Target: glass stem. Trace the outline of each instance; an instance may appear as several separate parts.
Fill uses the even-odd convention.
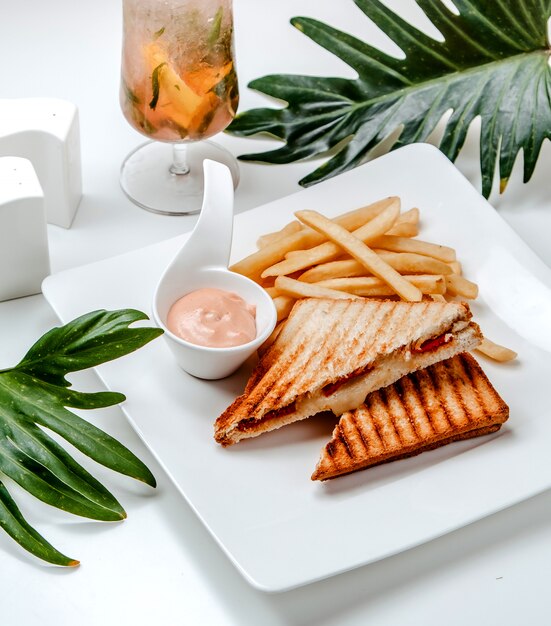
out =
[[[172,174],[179,175],[184,175],[189,173],[190,169],[187,163],[187,146],[183,143],[173,143],[173,162],[169,169]]]

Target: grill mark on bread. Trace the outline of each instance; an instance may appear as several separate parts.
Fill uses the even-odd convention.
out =
[[[387,415],[386,406],[381,393],[376,393],[374,399],[373,405],[374,409],[372,413],[373,422],[376,424],[377,429],[380,434],[383,448],[384,450],[388,450],[393,445],[392,436],[396,435],[394,425],[391,420],[386,419]]]
[[[417,429],[417,426],[415,421],[412,417],[405,404],[404,400],[405,392],[404,383],[404,379],[400,379],[395,383],[397,395],[399,397],[401,406],[413,432],[415,439],[421,440],[421,436]],[[412,376],[414,382],[418,377]],[[414,385],[412,389],[415,389]]]
[[[327,345],[329,348],[325,359],[320,363],[318,367],[327,367],[327,363],[334,362],[334,368],[338,370],[341,367],[339,361],[343,359],[339,352],[339,348],[341,343],[341,336],[338,332],[334,332],[335,328],[343,327],[344,328],[354,328],[361,314],[361,310],[356,311],[352,304],[352,300],[342,300],[341,308],[343,309],[340,316],[336,316],[330,330],[327,334],[326,339],[319,350],[312,353],[312,357],[318,357],[320,353],[323,353],[323,348]],[[336,381],[339,376],[335,375],[329,383]],[[318,384],[318,389],[322,386]],[[316,373],[311,374],[315,377]],[[352,319],[348,319],[350,316]]]
[[[326,451],[328,455],[331,459],[333,462],[334,455],[336,451],[335,449],[337,444],[338,438],[338,432],[340,431],[340,427],[341,426],[337,425],[334,430],[332,440],[328,443],[326,447]]]
[[[424,307],[416,320],[416,324],[412,333],[413,336],[419,336],[419,329],[423,327],[426,322],[426,315],[429,307],[431,303],[426,301],[419,304],[424,304]],[[432,316],[438,318],[441,314],[441,307],[438,307],[438,314]],[[436,307],[432,307],[432,310],[435,311]]]
[[[335,377],[335,372],[346,374],[351,370],[372,363],[377,367],[391,352],[398,357],[400,345],[408,345],[417,339],[412,330],[418,335],[424,322],[427,330],[432,324],[434,332],[443,327],[449,328],[455,321],[470,319],[468,307],[459,303],[407,303],[398,301],[326,300],[316,301],[312,299],[297,302],[284,328],[268,351],[264,354],[246,386],[245,393],[229,407],[215,422],[215,440],[235,443],[244,437],[234,432],[238,421],[250,418],[259,419],[268,411],[284,407],[299,397],[304,398],[313,393],[317,399],[318,390]],[[303,406],[297,403],[297,412],[286,419],[285,424],[308,417],[316,406],[314,402]],[[365,377],[366,391],[393,381],[384,382],[382,372],[379,378],[369,373]],[[459,348],[472,349],[478,329],[472,324]],[[253,428],[245,434],[248,438],[279,426],[275,423],[268,428],[262,427],[255,433]],[[325,358],[326,354],[319,353],[335,346],[334,359]],[[326,335],[334,336],[324,349],[319,347]],[[336,331],[335,319],[350,326]],[[317,410],[338,406],[339,399],[335,398],[336,404],[326,403]],[[379,354],[380,346],[384,346],[385,354]],[[387,340],[394,333],[399,336]]]
[[[443,398],[440,392],[441,390],[439,378],[436,374],[435,369],[427,368],[425,371],[427,376],[434,391],[434,394],[438,397],[440,406],[444,417],[448,425],[448,428],[442,430],[451,430],[453,427],[453,423],[450,417],[449,412],[449,408]]]
[[[349,458],[353,458],[353,454],[352,454],[346,434],[343,428],[339,428],[339,439],[342,443],[346,452],[349,457]]]
[[[411,391],[409,393],[413,394],[418,406],[420,407],[426,424],[428,425],[430,432],[434,433],[434,429],[422,401],[419,377],[417,376],[412,376],[410,385]],[[422,441],[422,436],[418,429],[416,420],[412,418],[410,413],[406,404],[403,404],[413,429],[418,439]]]
[[[392,429],[400,445],[404,445],[402,434],[397,426],[396,414],[394,413],[390,399],[392,392],[392,387],[388,387],[381,390],[381,398],[385,411],[391,416],[390,423],[392,425]]]
[[[264,397],[254,406],[253,411],[263,411],[262,403],[279,405],[283,400],[287,392],[295,383],[296,377],[295,370],[300,367],[300,374],[305,380],[315,379],[319,369],[325,367],[330,360],[329,356],[337,354],[341,336],[334,330],[342,325],[348,327],[350,323],[346,318],[352,314],[357,320],[362,311],[352,306],[353,300],[342,300],[331,303],[331,309],[337,307],[337,315],[332,315],[330,325],[325,331],[323,341],[316,350],[307,352],[307,357],[304,362],[300,362],[299,355],[304,352],[304,342],[296,344],[295,349],[286,359],[294,365],[287,370],[283,377],[275,378]],[[315,303],[306,300],[300,302],[296,319],[302,326],[309,321],[311,309],[316,309]],[[328,354],[326,359],[319,362],[319,355]],[[297,395],[286,399],[292,401]]]
[[[466,354],[458,355],[457,361],[461,364],[465,377],[468,379],[469,383],[475,387],[475,378],[473,375],[473,371],[471,367],[469,367],[469,359]]]
[[[311,413],[301,413],[300,406],[297,411],[280,422],[273,422],[267,428],[264,424],[256,430],[254,429],[249,430],[246,434],[242,435],[235,429],[236,417],[240,414],[247,418],[248,416],[243,409],[243,398],[239,398],[223,413],[217,421],[215,427],[215,439],[223,445],[231,445],[246,437],[253,437],[268,431],[304,418],[309,416]],[[480,331],[476,324],[471,323],[469,327],[462,331],[466,334],[468,338],[458,340],[460,345],[464,346],[464,349],[471,349],[475,346],[473,344],[480,336]],[[503,415],[505,420],[507,415],[507,409],[502,402],[503,410]],[[418,367],[429,367],[429,362],[426,365]],[[370,373],[366,377],[369,383]],[[447,358],[454,357],[451,353]],[[440,425],[446,421],[440,420]],[[472,359],[469,354],[466,358]]]
[[[414,422],[405,407],[402,396],[398,393],[398,389],[394,386],[393,397],[393,402],[395,407],[396,418],[400,428],[400,432],[402,433],[402,439],[410,443],[413,442],[418,441],[420,438]]]
[[[338,424],[342,430],[348,432],[348,444],[354,455],[351,459],[340,444],[333,447],[330,465],[323,452],[312,479],[324,480],[364,468],[416,455],[423,451],[436,448],[451,442],[496,432],[508,416],[508,408],[491,384],[475,359],[470,354],[462,354],[409,375],[393,385],[394,392],[380,390],[369,394],[364,405],[357,410],[344,414]],[[403,408],[412,412],[408,420],[419,426],[426,418],[431,426],[431,436],[421,433],[422,428],[416,428],[417,435],[400,445],[392,445],[393,432],[389,430],[383,446],[369,446],[370,442],[381,441],[381,422],[385,396],[389,412],[385,417],[397,431],[394,423]],[[395,406],[388,399],[393,396],[400,402]],[[456,412],[457,420],[450,420],[450,412]],[[354,437],[353,432],[366,433],[360,437]],[[433,427],[439,420],[443,421],[437,429]],[[392,406],[398,409],[392,413]],[[423,409],[419,410],[418,401]]]
[[[485,403],[486,394],[480,394],[474,383],[475,381],[470,370],[470,364],[466,359],[458,358],[454,363],[454,367],[448,374],[452,380],[454,397],[461,407],[463,415],[463,421],[458,417],[457,421],[459,425],[473,421],[480,406],[483,406],[484,411],[489,412],[489,408]],[[462,392],[463,386],[469,385],[473,393],[467,395]]]
[[[427,436],[433,436],[439,433],[435,426],[435,422],[432,415],[435,407],[432,407],[433,411],[429,411],[429,404],[435,391],[429,378],[424,370],[422,370],[404,380],[408,388],[408,404],[415,405],[411,407],[414,414],[420,412],[425,425],[428,431]]]
[[[341,321],[339,317],[335,316],[329,329],[327,333],[319,347],[318,351],[311,352],[306,362],[302,364],[302,369],[306,374],[309,367],[314,359],[319,356],[319,354],[324,352],[325,349],[329,348],[328,353],[331,354],[331,344],[335,342],[333,330],[339,325]],[[292,386],[293,382],[291,379],[290,383]],[[345,313],[343,311],[343,316]]]
[[[384,450],[386,449],[385,441],[382,435],[377,422],[371,409],[371,404],[369,410],[368,408],[368,413],[370,420],[372,426],[378,439],[381,449]]]
[[[488,412],[496,412],[506,421],[508,414],[508,408],[490,382],[483,370],[481,369],[476,360],[472,355],[465,353],[462,357],[461,362],[471,385],[476,389],[477,397],[484,407]],[[480,370],[480,376],[474,374]]]
[[[295,379],[294,372],[296,367],[300,367],[300,374],[303,378],[303,382],[316,379],[316,375],[319,369],[323,367],[329,360],[329,356],[334,354],[334,345],[336,342],[339,334],[334,331],[341,325],[346,317],[347,313],[350,309],[350,305],[352,301],[340,300],[335,305],[337,314],[332,316],[330,325],[325,332],[323,340],[319,345],[316,350],[310,350],[306,361],[303,362],[298,365],[298,360],[293,363],[294,366],[288,370],[288,379],[287,388],[292,387],[295,383]],[[319,338],[316,333],[309,341],[315,341]],[[325,352],[326,356],[324,360],[319,359]],[[305,310],[313,308],[311,306],[307,307],[304,305]],[[303,350],[304,343],[300,343],[300,348]],[[285,394],[284,390],[281,395]]]
[[[476,380],[469,362],[465,355],[460,355],[461,357],[459,360],[464,376],[468,380],[470,385],[476,390],[477,398],[483,405],[486,409],[490,409],[493,404],[494,397],[492,394],[489,399],[485,393],[481,393],[478,384],[478,380]],[[484,374],[483,382],[488,382],[486,377]]]
[[[386,328],[389,319],[390,319],[396,315],[396,303],[389,303],[385,309],[379,309],[382,313],[380,321],[376,318],[371,330],[371,334],[363,352],[362,357],[371,349],[372,344],[376,343],[374,335],[376,335],[379,328]],[[385,344],[381,345],[376,345],[376,350],[380,351],[385,348]]]
[[[372,414],[365,403],[357,412],[348,412],[347,415],[349,419],[353,420],[360,435],[364,451],[369,452],[376,449],[376,448],[383,449],[383,443],[380,435],[372,418]],[[359,419],[360,415],[360,411],[362,419]],[[372,441],[374,437],[376,441]]]
[[[450,443],[490,434],[497,432],[501,427],[500,423],[491,426],[473,429],[472,431],[461,433],[447,437],[436,442],[424,445],[416,449],[409,450],[391,457],[386,458],[382,458],[373,463],[368,465],[364,464],[360,467],[350,468],[334,462],[327,464],[325,457],[319,464],[311,478],[313,480],[323,480],[349,474],[361,469],[369,468],[399,460],[410,458],[422,453],[423,452],[432,450]],[[324,474],[323,470],[327,470],[328,464],[333,470],[332,476],[326,471]]]
[[[386,315],[384,315],[380,325],[386,333],[389,323],[391,323],[395,326],[402,326],[404,318],[408,316],[408,313],[404,307],[399,306],[399,302],[390,302],[388,306],[388,310]],[[376,350],[380,353],[387,353],[389,346],[385,335],[382,336],[384,337],[376,342]]]
[[[467,405],[464,396],[461,392],[461,386],[467,384],[468,377],[462,362],[459,358],[454,364],[456,368],[451,372],[446,374],[452,379],[452,392],[456,401],[460,405],[462,413],[463,419],[454,420],[454,424],[456,421],[460,424],[464,424],[466,420],[468,422],[473,421],[473,413],[472,408]],[[478,393],[475,388],[476,399],[476,403],[480,405],[480,399]]]
[[[355,416],[356,415],[354,412],[350,414],[351,418],[351,422],[352,422],[361,442],[363,449],[367,451],[369,448],[368,443],[364,437],[364,435],[361,423],[358,422]]]
[[[308,367],[318,354],[322,353],[328,346],[333,339],[333,330],[341,321],[340,316],[335,316],[331,321],[331,325],[328,330],[324,339],[318,350],[307,353],[307,360],[301,363],[297,357],[301,354],[305,353],[303,342],[297,342],[287,359],[294,367],[289,368],[282,377],[275,376],[267,391],[263,391],[253,409],[262,412],[261,403],[277,406],[282,400],[288,389],[292,387],[295,381],[295,377],[292,373],[294,368],[299,367],[298,362],[303,373],[307,375]],[[294,307],[293,311],[297,310],[297,319],[301,326],[308,320],[308,312],[311,307],[305,306]],[[278,362],[276,361],[272,367],[278,369]],[[289,398],[289,405],[293,398]],[[343,304],[349,302],[342,300]]]
[[[350,420],[344,420],[341,424],[341,430],[345,438],[352,459],[354,459],[361,455],[364,445],[363,440],[357,426],[357,424],[353,414],[350,414]]]

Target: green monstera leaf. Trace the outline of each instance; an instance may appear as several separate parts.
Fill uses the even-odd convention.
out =
[[[372,149],[401,127],[401,133],[392,148],[426,140],[447,111],[451,111],[439,147],[451,160],[455,160],[463,145],[470,124],[477,116],[481,118],[480,151],[483,195],[490,196],[497,161],[501,186],[504,190],[519,151],[523,150],[525,183],[532,176],[543,140],[551,137],[551,69],[549,65],[550,47],[546,25],[551,14],[551,0],[453,0],[457,14],[439,0],[415,0],[444,38],[440,41],[428,36],[405,21],[378,0],[354,0],[355,4],[401,48],[405,58],[395,58],[356,38],[313,19],[302,17],[292,18],[291,23],[314,41],[340,58],[358,73],[356,79],[291,75],[270,75],[252,81],[249,87],[289,103],[284,109],[258,108],[241,113],[228,128],[230,132],[243,137],[265,132],[285,141],[285,145],[273,151],[242,155],[240,159],[276,163],[287,163],[335,150],[336,154],[299,182],[303,187],[327,179],[364,162]]]
[[[162,333],[161,329],[144,327],[129,328],[130,323],[148,318],[142,312],[128,309],[116,311],[97,311],[84,315],[61,327],[53,328],[34,344],[19,364],[12,368],[0,370],[0,474],[9,478],[40,500],[65,511],[96,520],[113,521],[125,519],[126,513],[114,496],[73,458],[47,431],[54,432],[89,457],[109,468],[155,487],[155,480],[149,469],[129,450],[111,436],[75,414],[66,408],[91,409],[112,406],[125,400],[125,396],[115,392],[84,393],[71,389],[66,374],[92,367],[127,354],[141,347]],[[75,565],[79,562],[62,554],[28,524],[4,484],[0,481],[0,527],[24,548],[41,559],[59,565]]]

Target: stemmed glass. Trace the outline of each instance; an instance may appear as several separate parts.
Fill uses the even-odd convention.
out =
[[[210,159],[224,163],[229,166],[236,186],[238,179],[238,168],[235,158],[224,148],[206,139],[225,129],[234,117],[238,102],[238,88],[234,57],[232,0],[123,0],[123,44],[121,70],[120,102],[125,118],[137,131],[151,139],[129,154],[121,167],[121,186],[128,197],[140,207],[159,213],[175,215],[195,213],[200,210],[203,192],[203,160]]]

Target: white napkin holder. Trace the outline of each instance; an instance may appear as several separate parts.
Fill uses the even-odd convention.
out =
[[[30,161],[19,157],[0,157],[0,301],[40,293],[42,280],[50,274],[50,261],[49,257],[44,195],[37,175]]]
[[[23,99],[0,99],[0,156],[15,156],[27,158],[32,162],[44,193],[44,202],[47,222],[66,228],[70,227],[82,195],[82,183],[78,110],[75,105],[64,100],[45,98],[25,98]]]

